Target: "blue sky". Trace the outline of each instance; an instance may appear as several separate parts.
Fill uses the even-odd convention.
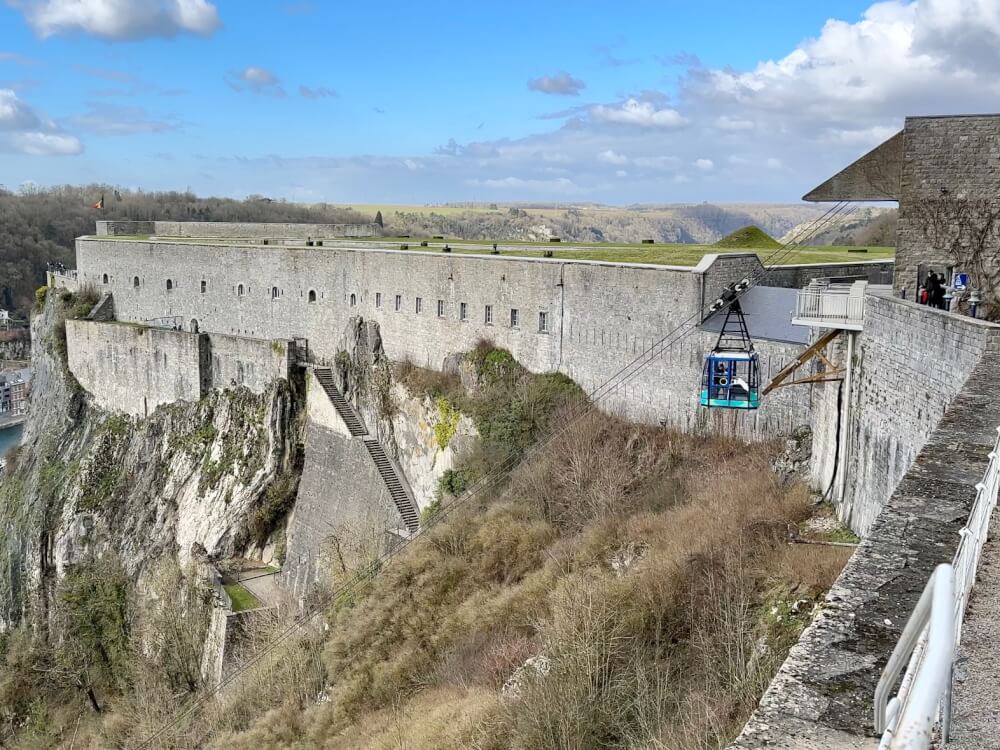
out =
[[[0,185],[101,182],[148,189],[192,189],[199,193],[242,197],[251,192],[303,201],[420,203],[463,200],[646,203],[689,201],[793,201],[823,178],[897,130],[906,114],[998,110],[1000,0],[891,0],[887,2],[792,2],[446,3],[342,3],[205,0],[1,0],[0,5]]]

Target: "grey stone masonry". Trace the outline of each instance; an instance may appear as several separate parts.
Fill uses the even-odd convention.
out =
[[[260,339],[308,339],[310,353],[319,364],[334,362],[340,333],[353,316],[378,323],[388,359],[440,370],[451,355],[471,350],[483,339],[508,350],[531,372],[563,371],[588,391],[596,390],[668,334],[700,320],[700,311],[728,284],[762,267],[752,253],[713,257],[695,269],[645,265],[499,256],[458,255],[365,248],[230,244],[214,241],[171,242],[83,238],[76,243],[81,279],[113,294],[119,319],[138,322],[159,317],[178,317],[187,329]],[[786,434],[809,421],[810,387],[790,389],[767,400],[756,413],[736,415],[706,414],[697,406],[703,359],[716,337],[695,329],[665,355],[638,369],[601,401],[602,409],[648,423],[663,423],[683,429],[722,430],[753,441]],[[774,374],[798,354],[798,346],[762,340],[758,348],[766,375]]]
[[[103,236],[157,235],[161,237],[236,238],[296,238],[377,237],[381,235],[381,227],[375,223],[343,224],[306,224],[284,223],[148,221],[98,221],[96,235]]]
[[[1000,207],[996,186],[1000,183],[1000,114],[980,115],[907,117],[903,130],[804,196],[805,200],[822,201],[861,200],[899,200],[894,288],[912,299],[928,270],[946,274],[950,270],[971,273],[973,286],[993,285],[996,278],[995,260],[1000,250],[1000,231],[993,216]],[[983,246],[975,250],[985,257],[974,263],[968,261],[969,251],[984,237]],[[957,267],[963,256],[970,267]],[[1000,297],[1000,289],[992,289],[993,297]],[[991,278],[981,277],[984,272],[992,274]]]
[[[843,748],[875,748],[873,721],[873,693],[883,668],[935,565],[952,560],[979,483],[986,469],[1000,423],[1000,402],[994,391],[1000,364],[997,343],[992,342],[892,495],[875,520],[869,532],[829,592],[824,605],[791,652],[732,749],[786,748],[800,750],[839,750]]]
[[[841,430],[847,430],[846,487],[838,508],[840,518],[861,536],[865,536],[885,503],[910,466],[983,355],[996,347],[1000,332],[998,325],[948,313],[889,296],[867,295],[863,331],[858,335],[854,352],[850,424],[839,425]],[[814,411],[815,434],[826,432],[822,419],[840,420],[836,409]],[[817,398],[836,402],[839,385],[834,382],[817,388]],[[827,488],[816,472],[813,484],[822,492]]]

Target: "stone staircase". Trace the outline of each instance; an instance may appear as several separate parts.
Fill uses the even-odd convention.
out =
[[[315,367],[314,374],[353,437],[361,438],[364,445],[400,514],[408,532],[412,534],[419,530],[419,513],[405,478],[379,441],[370,435],[360,417],[336,386],[334,378],[330,368]]]
[[[389,458],[381,444],[376,440],[368,438],[363,441],[404,521],[409,532],[413,533],[419,530],[419,517],[415,505],[409,495],[394,464]]]
[[[367,436],[367,430],[358,415],[353,408],[346,400],[337,388],[330,368],[322,368],[316,367],[314,371],[318,381],[328,396],[335,409],[346,425],[352,436],[357,437]]]

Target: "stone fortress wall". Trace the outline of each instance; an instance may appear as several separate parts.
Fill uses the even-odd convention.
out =
[[[533,372],[563,371],[589,391],[601,385],[669,332],[685,324],[695,328],[700,312],[726,284],[761,266],[755,255],[730,255],[710,258],[697,268],[383,250],[82,238],[77,245],[79,281],[113,294],[118,320],[134,322],[176,316],[186,329],[258,339],[308,338],[310,352],[319,359],[332,362],[340,336],[351,316],[378,322],[388,358],[441,370],[448,356],[471,349],[483,338],[505,348]],[[754,413],[707,413],[696,406],[703,358],[717,335],[697,329],[604,399],[601,407],[636,419],[688,429],[718,428],[750,438],[780,436],[809,421],[811,388],[781,389]],[[798,345],[758,340],[764,381],[799,353]],[[840,267],[819,267],[823,275],[839,275]]]
[[[852,365],[854,382],[849,399],[849,424],[841,424],[837,408],[839,383],[829,383],[816,388],[813,413],[814,441],[812,476],[814,488],[823,493],[841,479],[844,483],[844,496],[833,494],[841,520],[861,536],[866,536],[875,520],[981,359],[986,355],[1000,350],[1000,327],[984,321],[938,311],[900,298],[869,295],[866,300],[864,330],[857,335]],[[835,438],[838,428],[847,432],[846,455],[838,457]],[[835,462],[839,462],[844,477],[834,477]],[[846,355],[841,346],[839,361]]]
[[[193,333],[120,322],[102,322],[90,320],[67,320],[66,325],[68,367],[81,385],[92,395],[99,406],[109,411],[144,417],[152,413],[158,406],[179,401],[197,401],[211,390],[243,386],[261,394],[272,380],[289,377],[290,342],[258,340],[220,334]]]
[[[375,223],[347,224],[316,224],[233,222],[135,221],[97,221],[95,233],[99,236],[138,236],[147,235],[179,237],[214,238],[295,239],[357,237],[379,237],[382,233],[382,227]]]

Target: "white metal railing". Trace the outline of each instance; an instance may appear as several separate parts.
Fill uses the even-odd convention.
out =
[[[847,323],[858,325],[862,324],[864,313],[864,296],[867,286],[866,282],[858,282],[851,284],[814,282],[797,292],[795,318]]]
[[[1000,427],[996,427],[998,435],[982,482],[976,485],[977,493],[967,523],[960,531],[960,541],[951,565],[938,566],[915,609],[880,679],[875,696],[875,729],[882,737],[879,750],[921,750],[927,747],[941,706],[941,743],[947,744],[950,733],[953,658],[960,643],[966,607],[977,576],[978,565],[1000,489]],[[897,680],[906,656],[910,657],[897,696],[886,705],[887,692]]]

